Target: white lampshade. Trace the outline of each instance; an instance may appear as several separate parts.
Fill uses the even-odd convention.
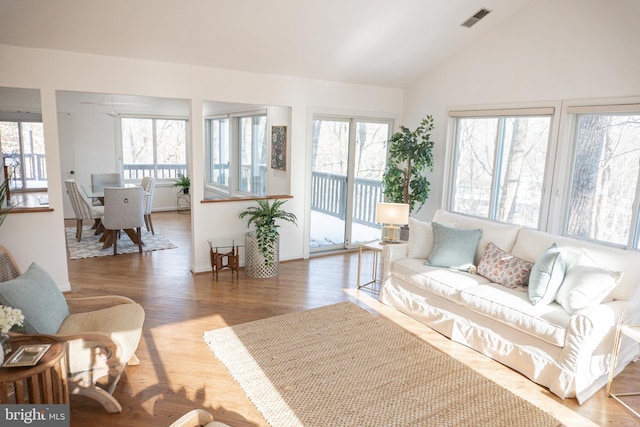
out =
[[[386,224],[403,225],[408,224],[409,214],[409,205],[402,203],[378,203],[376,213],[376,222]]]
[[[382,231],[382,241],[386,243],[396,243],[400,241],[400,227],[397,225],[403,225],[408,223],[409,215],[409,205],[401,203],[378,203],[376,213],[376,222],[383,224]]]

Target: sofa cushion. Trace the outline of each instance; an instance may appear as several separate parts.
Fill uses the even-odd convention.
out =
[[[482,235],[482,229],[459,229],[434,222],[432,223],[434,238],[434,248],[426,263],[431,266],[452,268],[465,271],[469,269],[474,263],[474,258],[479,241]]]
[[[526,290],[524,287],[530,274],[533,263],[514,256],[506,252],[499,248],[493,243],[489,243],[482,258],[477,268],[477,273],[487,278],[493,282],[512,289]]]
[[[461,290],[473,287],[490,282],[482,276],[469,274],[461,271],[424,265],[423,261],[419,259],[406,258],[394,262],[391,267],[391,273],[396,277],[415,286],[456,302],[459,302],[459,294]]]
[[[605,298],[604,302],[615,300],[630,300],[636,291],[640,282],[640,268],[636,268],[640,263],[640,251],[622,249],[573,238],[560,236],[532,229],[522,228],[519,234],[515,245],[511,253],[523,259],[535,261],[555,242],[558,246],[567,266],[572,265],[579,257],[581,253],[585,252],[601,266],[606,266],[609,270],[625,272],[618,284],[610,294]]]
[[[528,285],[528,292],[529,298],[532,304],[548,304],[554,300],[565,276],[565,265],[564,258],[555,242],[535,263],[532,269]]]
[[[555,303],[533,306],[528,299],[528,294],[513,289],[509,289],[497,284],[486,284],[460,291],[460,300],[462,305],[478,313],[482,314],[556,346],[563,347],[565,342],[566,330],[569,324],[570,316],[559,304]]]
[[[431,223],[420,221],[410,217],[409,222],[408,257],[411,258],[420,258],[425,259],[429,257],[433,249],[434,243],[434,237]]]
[[[579,310],[599,304],[604,300],[617,285],[623,274],[620,272],[616,272],[597,266],[593,260],[586,254],[582,254],[576,263],[567,270],[562,283],[557,293],[556,300],[568,313],[573,314]]]
[[[29,334],[55,334],[65,318],[70,314],[65,298],[49,274],[36,263],[32,263],[26,272],[12,280],[0,283],[0,304],[20,309],[25,318],[23,325],[25,332]]]
[[[474,228],[481,228],[483,232],[475,254],[474,263],[478,264],[488,244],[492,242],[504,250],[511,253],[519,231],[521,227],[517,225],[497,222],[486,219],[476,218],[454,213],[439,209],[434,216],[433,221],[452,227],[469,229]],[[530,260],[536,260],[534,259],[524,258]]]

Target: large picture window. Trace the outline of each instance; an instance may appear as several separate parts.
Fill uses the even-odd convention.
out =
[[[124,117],[120,119],[121,125],[122,153],[124,176],[125,181],[139,181],[145,176],[152,176],[159,180],[167,180],[174,179],[181,175],[187,175],[186,152],[186,127],[187,120],[183,119]]]
[[[550,141],[550,132],[553,109],[534,109],[525,111],[491,111],[484,114],[477,112],[452,112],[455,121],[454,158],[452,178],[450,210],[457,212],[532,227],[539,227],[548,149]]]
[[[634,112],[599,113],[591,111],[599,108],[570,108],[569,113],[575,113],[575,125],[574,138],[575,150],[566,231],[567,235],[638,248],[638,206],[640,150],[640,109]],[[606,111],[607,107],[600,107]]]

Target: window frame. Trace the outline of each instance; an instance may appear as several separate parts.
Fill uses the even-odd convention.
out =
[[[117,155],[118,163],[117,168],[122,175],[124,183],[136,183],[141,181],[142,177],[126,178],[125,173],[124,151],[123,142],[122,119],[133,119],[152,120],[153,144],[153,176],[156,180],[156,183],[172,183],[178,176],[177,172],[176,176],[164,177],[158,177],[157,145],[156,134],[156,121],[161,120],[168,120],[183,121],[185,126],[185,154],[184,175],[189,177],[189,164],[190,118],[182,116],[150,115],[122,114],[118,114],[117,119],[118,125],[116,128],[117,138],[120,142],[117,145]]]
[[[569,235],[568,231],[570,219],[571,195],[576,164],[577,141],[579,126],[579,119],[581,114],[622,115],[640,114],[640,96],[630,98],[624,98],[580,100],[571,100],[563,102],[562,109],[562,118],[564,123],[562,131],[561,138],[567,141],[559,155],[562,160],[562,171],[557,171],[557,175],[562,179],[562,187],[555,190],[561,200],[558,204],[559,220],[555,231],[565,236],[603,245],[638,251],[640,244],[640,175],[636,183],[628,240],[626,244],[622,244],[584,237]]]
[[[19,132],[20,163],[20,167],[22,170],[22,187],[10,190],[13,192],[19,193],[36,192],[48,192],[48,180],[46,162],[47,162],[46,143],[44,140],[44,125],[41,113],[31,112],[20,112],[2,111],[0,114],[0,121],[7,122],[17,123]],[[44,168],[43,172],[45,175],[44,180],[47,184],[43,187],[28,187],[26,184],[26,180],[24,170],[24,156],[25,158],[24,146],[23,123],[38,123],[42,126],[44,149]]]
[[[450,112],[467,111],[492,111],[513,108],[555,107],[551,126],[550,145],[547,152],[545,179],[543,191],[545,195],[541,210],[541,219],[537,229],[554,234],[587,241],[602,245],[621,248],[640,252],[640,231],[640,176],[636,188],[628,241],[625,245],[594,239],[569,235],[568,232],[571,197],[576,158],[579,113],[636,115],[640,113],[640,97],[621,97],[617,98],[586,99],[582,100],[561,100],[536,103],[522,104],[451,107],[447,108],[447,131],[443,185],[443,209],[449,209],[453,204],[455,177],[456,121]]]
[[[268,194],[269,184],[270,134],[270,118],[268,108],[259,108],[259,109],[244,111],[237,111],[220,114],[209,115],[205,117],[205,146],[206,158],[205,165],[206,187],[210,190],[228,196],[255,197],[262,197]],[[259,116],[265,116],[265,152],[266,154],[264,194],[261,194],[245,191],[240,188],[241,170],[241,154],[239,128],[241,118],[256,117]],[[212,142],[211,125],[210,121],[223,118],[228,118],[229,122],[228,126],[229,130],[229,172],[228,176],[229,180],[227,185],[221,185],[211,180],[212,168]]]
[[[445,163],[443,185],[443,206],[452,212],[455,200],[456,170],[458,159],[458,120],[462,118],[495,118],[500,121],[506,118],[519,116],[528,117],[550,117],[549,132],[545,162],[545,169],[542,180],[540,207],[537,228],[545,231],[549,225],[549,208],[551,204],[551,197],[555,166],[555,157],[557,149],[559,122],[559,116],[557,112],[561,109],[561,104],[552,102],[509,105],[473,106],[467,107],[461,106],[447,108],[448,127],[446,131],[448,135],[445,156]],[[497,199],[499,188],[503,147],[503,143],[496,143],[491,184],[491,192],[488,217],[478,217],[494,221],[503,222],[496,218],[499,200]],[[455,211],[459,214],[473,216],[467,213]],[[504,127],[498,124],[498,129]]]

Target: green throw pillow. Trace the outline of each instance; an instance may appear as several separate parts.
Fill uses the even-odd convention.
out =
[[[473,265],[475,255],[479,241],[482,236],[482,229],[461,229],[450,227],[434,222],[432,223],[434,238],[434,247],[432,252],[425,264],[438,267],[446,267],[466,271]]]
[[[545,305],[551,303],[556,297],[558,291],[565,277],[565,262],[555,242],[535,263],[533,267],[529,278],[528,291],[529,299],[533,305],[540,304]]]
[[[64,320],[69,314],[67,303],[62,293],[48,273],[35,263],[32,263],[26,272],[15,279],[0,283],[0,304],[20,309],[25,318],[23,326],[27,334],[55,334]]]

